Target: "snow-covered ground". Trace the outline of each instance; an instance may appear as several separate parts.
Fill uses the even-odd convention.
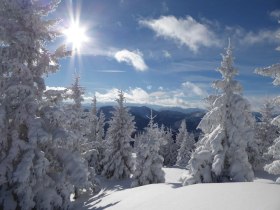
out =
[[[179,210],[183,209],[194,210],[280,210],[280,185],[274,183],[275,177],[263,173],[257,173],[257,177],[255,181],[250,183],[234,183],[212,184],[199,184],[188,186],[182,186],[179,180],[180,176],[187,170],[176,168],[164,168],[166,180],[166,183],[148,185],[134,188],[130,188],[131,180],[129,179],[120,181],[108,180],[101,178],[103,189],[99,194],[93,197],[80,199],[80,202],[75,205],[74,209],[101,209],[132,210]]]

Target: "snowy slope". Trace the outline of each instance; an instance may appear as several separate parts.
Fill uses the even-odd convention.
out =
[[[270,180],[263,178],[251,183],[235,183],[213,184],[197,184],[195,185],[182,187],[178,179],[184,170],[176,168],[165,168],[166,176],[166,183],[149,185],[135,188],[128,188],[131,180],[124,180],[118,183],[117,181],[106,181],[106,189],[96,196],[86,201],[83,208],[76,206],[77,209],[105,209],[128,210],[171,210],[179,210],[183,209],[194,210],[280,210],[280,201],[279,197],[280,193],[280,185],[275,184]]]

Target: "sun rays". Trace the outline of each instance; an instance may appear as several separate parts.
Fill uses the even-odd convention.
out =
[[[80,17],[81,17],[81,6],[82,8],[81,2],[74,4],[72,0],[70,0],[68,4],[68,21],[64,24],[66,24],[64,29],[63,32],[67,46],[70,46],[72,50],[72,55],[78,54],[82,54],[84,52],[85,48],[85,44],[89,43],[91,39],[87,33],[88,33],[89,28]]]
[[[64,32],[64,33],[66,37],[66,42],[72,44],[72,52],[75,53],[80,53],[80,52],[82,45],[89,41],[89,37],[87,37],[86,33],[86,29],[79,24],[79,21],[73,21],[69,27]]]
[[[67,5],[68,9],[68,21],[65,22],[64,28],[62,32],[64,36],[64,42],[69,49],[71,50],[72,54],[70,61],[69,75],[73,76],[72,75],[74,70],[76,72],[74,73],[82,74],[83,64],[81,55],[86,53],[88,47],[91,43],[92,38],[90,37],[89,32],[90,28],[88,24],[86,24],[84,20],[81,19],[81,6],[82,8],[81,2],[77,3],[74,5],[73,1],[70,0]]]

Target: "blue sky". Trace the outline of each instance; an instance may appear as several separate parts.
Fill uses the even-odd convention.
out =
[[[81,84],[86,90],[85,101],[89,102],[94,93],[100,103],[110,103],[116,98],[117,90],[120,89],[124,91],[128,103],[163,106],[196,107],[204,107],[203,98],[216,91],[210,87],[213,81],[221,78],[220,74],[215,70],[219,67],[222,54],[230,36],[234,48],[235,66],[240,70],[237,78],[244,87],[244,96],[250,100],[254,109],[258,107],[265,98],[279,95],[280,87],[273,87],[271,79],[260,76],[253,73],[256,67],[263,67],[279,62],[280,52],[275,49],[280,45],[280,38],[276,38],[280,31],[278,20],[280,20],[280,0],[233,0],[229,1],[219,0],[152,0],[82,0],[78,1],[62,0],[61,4],[51,17],[62,18],[61,26],[69,27],[72,15],[79,20],[80,26],[85,28],[88,41],[81,46],[80,53],[61,61],[61,70],[55,74],[49,75],[46,82],[49,87],[68,87],[72,84],[75,71],[79,73],[81,78]],[[65,42],[66,38],[61,36],[52,46]],[[69,50],[72,44],[68,44]]]

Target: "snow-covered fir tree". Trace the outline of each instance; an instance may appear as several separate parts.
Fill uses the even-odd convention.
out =
[[[65,110],[62,101],[69,98],[68,88],[62,91],[56,90],[48,90],[44,92],[44,100],[41,104],[40,116],[44,119],[44,124],[48,131],[48,132],[52,133],[58,144],[59,150],[60,152],[64,153],[65,160],[69,161],[68,165],[65,164],[67,171],[63,174],[67,178],[68,174],[72,173],[76,176],[75,178],[79,183],[79,179],[83,179],[83,176],[86,177],[88,182],[87,187],[89,189],[94,193],[99,192],[100,188],[99,182],[95,176],[95,171],[93,167],[88,167],[88,163],[84,158],[85,155],[80,153],[76,148],[77,136],[71,131],[69,131],[66,125],[70,119],[68,115],[65,114]],[[74,188],[75,199],[79,196],[80,192],[83,192],[85,187],[78,187],[76,186]],[[54,158],[54,162],[57,157],[55,156],[49,158]],[[57,186],[59,190],[59,183]]]
[[[249,104],[241,95],[241,86],[234,78],[238,71],[233,66],[233,62],[232,49],[229,43],[226,53],[222,55],[223,59],[219,71],[224,79],[214,82],[213,86],[221,91],[221,95],[219,95],[213,103],[213,107],[203,118],[198,127],[203,131],[204,136],[200,141],[197,148],[193,153],[189,162],[189,175],[182,180],[184,185],[199,183],[214,182],[237,181],[252,181],[254,177],[251,165],[248,161],[248,157],[246,149],[248,142],[254,139],[254,120],[251,114]]]
[[[108,178],[113,178],[117,179],[128,178],[133,172],[134,163],[132,157],[132,148],[130,145],[130,141],[132,141],[132,135],[135,130],[135,125],[134,118],[128,111],[124,104],[124,94],[120,90],[117,101],[118,105],[112,113],[113,115],[109,123],[109,128],[107,132],[107,137],[106,141],[108,141],[107,147],[105,151],[105,157],[102,161],[103,168],[102,175]]]
[[[195,142],[194,135],[188,133],[185,120],[183,120],[178,131],[178,133],[176,137],[176,142],[179,146],[178,154],[177,159],[176,165],[180,166],[181,167],[186,167],[191,157],[191,155]]]
[[[260,139],[257,138],[256,131],[256,123],[255,121],[254,128],[255,137],[253,138],[248,142],[246,150],[248,155],[248,160],[252,167],[253,171],[256,171],[262,168],[260,166],[262,158],[262,157],[260,149]]]
[[[187,127],[185,119],[183,119],[178,130],[178,132],[176,136],[176,143],[180,146],[185,138],[188,134]]]
[[[82,103],[84,100],[83,95],[85,94],[85,90],[84,88],[80,86],[80,78],[78,74],[77,73],[74,77],[74,82],[70,88],[69,88],[71,91],[71,95],[70,93],[69,98],[73,100],[75,102],[72,105],[73,109],[80,110],[78,111],[82,110]]]
[[[280,129],[279,128],[279,127],[273,124],[272,125],[273,116],[274,118],[275,106],[272,100],[267,100],[261,110],[262,117],[261,118],[261,122],[257,123],[257,138],[260,139],[260,153],[263,159],[262,163],[268,163],[272,161],[273,157],[266,152],[268,152],[268,148],[273,145],[274,140],[276,139],[279,134]]]
[[[273,105],[273,101],[271,100],[266,100],[264,105],[262,107],[260,112],[261,114],[262,115],[260,119],[261,121],[256,123],[256,136],[258,153],[257,156],[250,155],[252,156],[252,165],[255,170],[261,170],[264,166],[266,164],[272,162],[273,158],[272,156],[267,153],[268,152],[268,148],[272,145],[278,134],[279,128],[271,123],[273,119],[273,114],[275,106]]]
[[[104,128],[105,124],[105,116],[104,114],[101,110],[98,116],[97,111],[97,107],[96,103],[97,101],[95,95],[93,99],[92,109],[89,113],[87,117],[89,126],[89,132],[87,135],[88,141],[89,143],[96,152],[97,153],[92,153],[92,155],[88,157],[88,161],[90,166],[94,167],[97,174],[100,174],[102,169],[101,161],[104,157],[105,147],[106,149],[106,143],[104,140],[105,136],[105,132]]]
[[[90,181],[96,186],[95,191],[99,191],[98,181],[95,177],[95,169],[93,165],[90,165],[90,162],[94,162],[97,159],[98,153],[95,147],[94,143],[89,140],[87,135],[90,130],[88,120],[89,122],[89,117],[86,112],[83,111],[82,103],[84,100],[83,96],[85,92],[84,88],[80,86],[80,77],[77,75],[75,75],[74,82],[69,89],[68,97],[73,100],[73,103],[65,105],[64,110],[65,114],[67,117],[64,124],[68,132],[68,134],[72,136],[73,142],[73,149],[76,153],[81,155],[84,160],[84,167],[88,168],[89,173]],[[80,191],[76,188],[75,195],[75,199],[80,195]]]
[[[177,157],[178,153],[179,146],[175,141],[173,138],[171,129],[166,129],[162,124],[160,131],[161,129],[161,133],[162,137],[166,143],[167,144],[162,144],[160,148],[160,154],[164,159],[164,163],[162,163],[166,166],[172,166],[176,164]]]
[[[106,120],[105,115],[102,110],[99,113],[98,117],[97,130],[97,134],[96,138],[98,142],[103,142],[101,141],[105,140],[105,130]]]
[[[73,103],[68,104],[68,103],[65,105],[64,110],[65,108],[65,113],[68,117],[67,123],[65,125],[70,133],[72,131],[72,135],[76,136],[76,140],[74,144],[75,149],[81,153],[87,152],[86,151],[86,146],[87,140],[86,136],[87,128],[87,123],[85,119],[85,114],[82,107],[82,103],[84,100],[83,95],[85,92],[84,87],[83,89],[80,85],[80,77],[76,74],[74,78],[74,82],[72,85],[69,89],[69,99],[73,100]]]
[[[105,130],[106,120],[105,115],[102,110],[99,113],[98,117],[97,130],[97,134],[96,138],[98,142],[103,142],[101,141],[105,140]]]
[[[136,164],[135,170],[133,176],[134,180],[132,184],[132,187],[140,186],[155,183],[163,183],[165,180],[164,175],[164,171],[162,170],[163,164],[163,157],[159,153],[160,148],[161,144],[165,141],[162,137],[161,131],[158,127],[158,125],[153,122],[154,118],[151,111],[150,120],[148,126],[144,130],[144,131],[138,138]]]
[[[264,169],[271,174],[280,175],[280,139],[279,132],[277,136],[277,137],[269,148],[267,153],[273,157],[275,159],[270,163],[266,165],[265,165]],[[279,76],[280,68],[280,64],[273,64],[272,66],[261,68],[256,69],[256,73],[260,74],[260,75],[272,77],[274,79],[273,84],[277,86],[280,85],[280,74]],[[280,115],[279,115],[273,119],[272,122],[273,125],[280,127]],[[280,102],[280,98],[279,96],[274,99],[274,104],[279,106]],[[278,183],[280,183],[280,176],[277,180]]]
[[[55,21],[46,19],[46,15],[57,7],[59,1],[50,1],[44,6],[41,1],[25,0],[0,0],[0,76],[0,128],[1,132],[0,143],[0,209],[67,209],[71,207],[70,196],[74,191],[74,187],[82,189],[90,187],[87,168],[83,166],[83,159],[73,153],[69,148],[71,143],[65,131],[60,124],[62,114],[56,104],[48,105],[42,102],[45,86],[43,75],[55,72],[59,69],[58,60],[68,54],[63,46],[59,48],[53,53],[49,52],[46,47],[46,43],[53,40],[59,33],[54,27]]]

